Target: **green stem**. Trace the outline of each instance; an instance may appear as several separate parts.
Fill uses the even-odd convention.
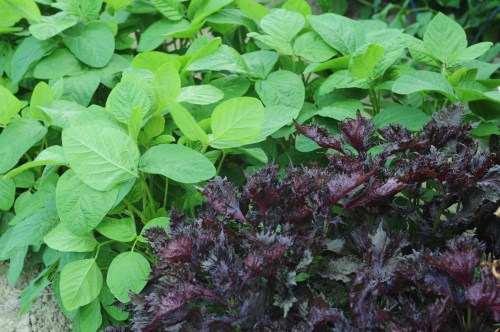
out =
[[[143,222],[145,219],[145,218],[142,212],[133,205],[129,200],[125,199],[124,200],[125,204],[126,204],[129,211],[132,212],[132,218],[134,212]]]
[[[109,243],[115,242],[115,240],[109,240],[98,244],[97,247],[96,252],[94,258],[95,259],[97,259],[98,256],[100,251],[100,248],[105,245]]]
[[[222,167],[223,163],[225,160],[227,154],[224,149],[223,151],[222,149],[222,156],[217,168],[216,175],[219,175]]]
[[[132,252],[133,252],[138,240],[138,238],[137,236],[132,246],[131,251]]]
[[[168,192],[169,180],[167,177],[165,180],[165,185],[163,201],[163,206],[166,210],[167,208],[167,200]]]

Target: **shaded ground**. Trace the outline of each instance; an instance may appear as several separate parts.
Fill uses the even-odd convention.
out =
[[[0,267],[0,331],[5,332],[67,332],[71,331],[71,323],[64,317],[50,288],[46,289],[29,312],[19,319],[20,304],[19,300],[22,289],[27,285],[30,278],[24,274],[15,286],[9,286],[5,275],[6,266],[2,264]]]

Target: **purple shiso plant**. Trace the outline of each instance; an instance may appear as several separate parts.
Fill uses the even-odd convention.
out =
[[[489,152],[478,153],[478,144],[470,135],[471,124],[463,123],[463,108],[454,106],[433,115],[423,130],[415,134],[396,124],[377,131],[371,121],[360,116],[340,123],[341,135],[332,138],[326,128],[314,125],[295,125],[299,133],[308,137],[325,149],[328,165],[291,166],[284,170],[272,163],[249,176],[241,191],[227,180],[217,177],[200,190],[207,200],[194,221],[174,209],[171,213],[171,232],[167,235],[162,228],[152,228],[145,232],[157,261],[146,289],[127,306],[133,311],[130,327],[115,327],[114,330],[151,331],[469,331],[493,331],[500,320],[500,268],[492,259],[500,257],[500,220],[494,216],[500,196],[500,175],[499,156]]]

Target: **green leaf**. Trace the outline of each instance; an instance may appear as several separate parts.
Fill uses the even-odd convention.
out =
[[[143,236],[145,232],[145,231],[153,227],[160,227],[164,229],[164,230],[167,234],[169,233],[170,223],[170,219],[167,217],[160,217],[152,219],[145,224],[141,231],[140,235],[138,239],[141,242],[146,243],[149,241]]]
[[[140,107],[136,107],[132,112],[128,121],[128,125],[129,135],[133,140],[136,144],[137,142],[137,138],[139,134],[141,127],[142,127],[143,115]]]
[[[123,321],[127,319],[129,315],[129,313],[120,309],[114,305],[115,301],[116,303],[114,295],[110,291],[108,285],[104,285],[99,297],[103,308],[112,318],[119,321]]]
[[[453,66],[462,64],[463,62],[473,60],[477,58],[483,54],[490,49],[493,43],[489,42],[482,42],[471,46],[458,53],[454,53],[449,61],[449,66]]]
[[[144,132],[149,138],[153,138],[162,134],[164,130],[165,126],[165,118],[161,115],[153,115],[148,121],[144,127]]]
[[[185,102],[198,105],[206,105],[214,103],[223,99],[224,95],[223,91],[211,85],[193,85],[182,88],[179,95],[176,99],[176,102]]]
[[[374,69],[377,63],[382,57],[384,54],[384,48],[378,45],[370,44],[360,52],[356,52],[356,53],[352,58],[349,71],[350,70],[351,74],[354,79],[363,79],[367,78],[374,79]]]
[[[451,60],[466,49],[467,45],[467,39],[464,29],[459,24],[442,13],[438,13],[432,20],[427,27],[423,39],[423,44],[426,50],[434,57],[445,64],[449,64]]]
[[[192,20],[192,26],[201,23],[205,18],[214,13],[218,11],[229,4],[233,2],[233,0],[197,0],[199,1],[193,0],[190,4],[188,8],[188,15]]]
[[[45,106],[39,106],[38,109],[42,111],[48,117],[47,122],[49,122],[51,126],[57,126],[55,127],[65,128],[69,127],[73,120],[77,118],[85,109],[85,107],[77,103],[71,101],[61,100],[56,100]]]
[[[31,308],[34,304],[36,300],[43,291],[50,283],[48,276],[49,267],[45,268],[37,277],[33,279],[27,287],[22,290],[20,300],[21,309],[19,313],[20,316],[27,313]]]
[[[43,127],[39,122],[28,118],[20,118],[9,123],[0,134],[0,174],[4,174],[15,166],[23,155],[35,144],[43,138],[47,132],[47,128]]]
[[[52,145],[38,154],[36,158],[32,162],[27,162],[18,167],[13,169],[7,173],[4,177],[7,178],[11,178],[16,176],[31,168],[46,165],[66,165],[68,164],[63,151],[62,147],[57,145]]]
[[[93,332],[98,330],[102,323],[102,318],[100,300],[97,298],[90,303],[84,306],[80,307],[76,316],[72,321],[73,331],[78,332]]]
[[[331,13],[314,16],[309,16],[309,21],[314,30],[319,34],[324,41],[343,55],[347,55],[353,53],[358,48],[364,44],[365,40],[365,33],[362,24],[346,17]]]
[[[197,183],[212,178],[216,173],[215,168],[211,162],[205,156],[198,152],[184,146],[175,144],[162,144],[153,147],[146,151],[141,158],[139,166],[141,171],[154,174],[160,174],[181,183]]]
[[[289,71],[283,70],[282,70],[271,73],[265,80],[257,81],[255,88],[258,95],[266,106],[284,106],[300,110],[304,102],[305,94],[305,90],[304,85],[299,76]]]
[[[74,261],[65,266],[61,272],[60,285],[60,290],[62,302],[65,308],[70,311],[91,303],[99,295],[103,282],[102,274],[94,259],[86,259],[82,260]]]
[[[392,92],[405,95],[417,92],[434,91],[442,94],[454,102],[458,101],[451,85],[441,74],[428,71],[415,71],[415,72],[401,76],[395,81],[392,87]]]
[[[10,234],[9,239],[5,247],[5,251],[8,252],[15,248],[17,251],[19,247],[31,245],[39,245],[43,243],[43,237],[53,229],[59,222],[56,210],[51,208],[42,208],[35,211],[35,212],[29,215],[20,222],[14,226]],[[42,202],[43,205],[46,202]]]
[[[9,268],[7,272],[8,284],[11,285],[15,285],[17,281],[18,281],[24,267],[25,260],[28,250],[29,246],[25,246],[23,247],[19,247],[12,251],[9,256]]]
[[[386,108],[381,112],[376,115],[372,120],[377,128],[382,128],[387,126],[391,124],[399,124],[408,129],[414,131],[418,131],[422,129],[424,125],[428,122],[428,118],[426,114],[419,110],[414,108],[400,105],[394,105]]]
[[[136,236],[136,228],[135,221],[131,218],[116,219],[112,218],[106,217],[96,228],[98,232],[110,239],[115,240],[121,242],[129,242],[135,240]]]
[[[121,81],[111,92],[106,103],[106,108],[112,112],[118,121],[127,124],[134,109],[139,108],[142,112],[142,117],[145,117],[149,111],[151,106],[150,100],[145,90],[138,85],[128,81]]]
[[[116,11],[125,7],[129,5],[132,0],[103,0],[108,4]]]
[[[5,211],[10,210],[13,204],[15,199],[16,187],[14,181],[11,179],[4,179],[4,178],[0,176],[0,210],[4,210]]]
[[[288,0],[281,8],[285,9],[302,14],[305,17],[312,14],[312,10],[310,6],[306,0]]]
[[[201,71],[205,70],[222,71],[227,71],[238,74],[246,74],[247,70],[245,63],[243,59],[239,53],[234,49],[230,47],[225,45],[221,45],[217,51],[207,56],[203,57],[189,65],[187,69],[190,71]]]
[[[72,170],[68,170],[60,178],[57,184],[56,191],[56,202],[58,214],[62,222],[66,227],[70,231],[76,235],[84,235],[91,231],[101,222],[108,212],[113,206],[118,193],[118,187],[103,191],[93,189],[84,183],[76,176]]]
[[[138,253],[134,252],[124,252],[114,258],[109,267],[107,277],[107,283],[111,292],[115,295],[117,299],[123,303],[129,302],[130,298],[127,293],[131,291],[135,293],[139,293],[143,289],[147,282],[151,269],[147,259]]]
[[[166,18],[170,20],[175,21],[179,20],[183,18],[183,7],[179,0],[152,0],[153,5],[159,10],[161,14],[163,14]]]
[[[243,145],[252,143],[258,136],[262,128],[265,115],[264,107],[258,99],[251,97],[240,97],[227,100],[218,105],[213,111],[211,125],[214,140],[209,144],[216,148],[222,148],[237,147]]]
[[[482,122],[475,128],[471,130],[471,134],[477,137],[487,137],[491,135],[500,135],[500,123],[497,121],[493,121],[491,122]]]
[[[0,100],[2,101],[0,104],[0,125],[4,126],[8,124],[11,120],[21,109],[22,104],[9,90],[0,85]]]
[[[192,26],[189,21],[183,19],[179,21],[171,21],[167,19],[162,19],[155,22],[144,31],[139,42],[137,49],[140,52],[152,51],[162,44],[167,37],[186,38],[191,38],[195,36],[202,24],[203,23],[197,24]]]
[[[210,84],[218,88],[224,92],[224,98],[225,100],[237,97],[243,96],[248,90],[250,86],[250,82],[247,78],[239,76],[232,75],[230,76],[225,76],[215,80],[211,81]]]
[[[60,12],[50,16],[43,16],[40,23],[29,26],[29,30],[34,37],[40,40],[45,40],[50,38],[71,27],[77,24],[78,21],[73,17],[64,12]]]
[[[91,233],[80,235],[76,235],[67,229],[65,225],[61,223],[44,236],[43,241],[51,248],[59,251],[66,252],[92,252],[98,244],[94,237]]]
[[[44,79],[56,79],[65,76],[77,76],[87,72],[82,65],[68,49],[64,48],[59,48],[50,55],[38,62],[34,69],[34,73],[33,74],[35,78]]]
[[[168,100],[175,100],[179,95],[181,91],[181,79],[178,72],[177,68],[171,63],[165,63],[158,68],[155,72],[151,83],[152,87],[155,92],[160,104],[161,112],[166,105]]]
[[[255,20],[260,20],[271,11],[263,5],[252,0],[237,0],[234,2],[236,2],[238,6],[245,15]]]
[[[265,79],[269,74],[271,72],[279,57],[278,53],[271,51],[262,51],[257,51],[243,54],[243,58],[248,68],[248,71],[251,76],[262,79]]]
[[[35,108],[38,106],[43,106],[47,105],[53,101],[53,95],[51,90],[48,84],[42,81],[35,86],[35,87],[32,93],[31,99],[30,102],[30,112],[35,112]]]
[[[293,45],[293,50],[295,54],[300,56],[308,60],[316,62],[322,62],[327,60],[338,54],[336,50],[330,47],[317,33],[313,32],[307,32],[300,35],[295,41]]]
[[[81,61],[90,66],[99,68],[105,66],[111,59],[114,52],[115,42],[113,34],[110,29],[105,23],[99,22],[92,22],[85,25],[79,25],[66,31],[63,41],[70,51]]]
[[[130,137],[116,128],[96,124],[90,125],[72,126],[63,130],[62,137],[64,152],[71,167],[79,178],[86,184],[96,190],[109,190],[119,184],[138,177],[137,165],[140,157],[138,148]]]
[[[289,42],[301,31],[304,26],[305,22],[304,17],[300,14],[284,9],[272,9],[271,13],[262,18],[260,22],[261,27],[264,32],[271,36],[280,38],[288,42]]]
[[[91,99],[98,87],[100,83],[100,74],[96,71],[89,71],[81,75],[63,78],[64,92],[61,98],[66,100],[73,101],[81,105],[86,106],[89,104]]]
[[[20,45],[16,49],[11,61],[11,78],[13,83],[17,83],[21,80],[31,64],[32,64],[43,57],[54,49],[57,44],[55,41],[51,40],[42,41],[37,39],[33,37],[29,37],[24,39]]]
[[[189,139],[195,141],[200,141],[204,144],[208,144],[209,140],[208,136],[198,124],[190,113],[185,108],[178,104],[174,102],[168,102],[168,109],[175,123],[179,128],[184,135]]]
[[[29,20],[36,22],[40,20],[41,16],[40,11],[34,0],[3,0],[7,5],[11,7],[16,13],[18,13]]]
[[[292,56],[294,54],[291,42],[285,40],[285,39],[275,36],[266,35],[262,35],[252,32],[247,34],[248,37],[254,38],[271,48],[275,50],[279,53],[284,55],[288,55]]]
[[[292,120],[297,118],[299,114],[300,109],[283,106],[270,106],[265,108],[265,117],[262,129],[259,135],[259,140],[264,140],[268,136],[269,136],[286,125],[291,124]]]
[[[363,105],[360,100],[354,99],[347,99],[343,100],[336,100],[331,104],[327,106],[321,108],[317,113],[318,115],[326,117],[336,119],[334,120],[342,121],[348,118],[352,119],[356,119],[356,114],[357,110],[363,111]]]

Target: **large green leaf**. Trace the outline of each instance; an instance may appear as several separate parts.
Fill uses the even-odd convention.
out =
[[[41,40],[45,40],[50,38],[71,27],[77,24],[77,19],[71,16],[64,12],[60,12],[50,16],[43,16],[40,23],[35,24],[30,26],[29,30],[35,38]]]
[[[176,102],[185,102],[198,105],[206,105],[214,103],[223,99],[224,95],[223,91],[211,85],[193,85],[182,88],[180,93],[178,97],[176,98]]]
[[[63,100],[56,100],[45,106],[39,106],[38,109],[39,109],[48,116],[48,118],[50,125],[62,128],[66,128],[70,126],[71,122],[79,116],[85,109],[85,107],[75,102]]]
[[[77,76],[87,72],[82,65],[68,49],[64,48],[59,48],[36,64],[34,71],[34,77],[41,79],[56,79],[65,76]]]
[[[162,44],[167,37],[187,38],[191,38],[195,36],[202,24],[203,23],[191,25],[190,22],[184,19],[179,21],[171,21],[167,19],[162,19],[155,22],[144,31],[139,42],[137,49],[140,52],[152,51]]]
[[[331,47],[315,32],[311,31],[300,35],[295,41],[293,45],[293,50],[295,54],[300,56],[308,60],[316,62],[322,62],[327,60],[338,54],[336,50]]]
[[[80,307],[77,314],[72,322],[73,331],[78,332],[93,332],[98,330],[102,323],[101,305],[100,304],[99,298],[95,298],[91,303],[84,306]]]
[[[225,45],[221,45],[217,51],[207,56],[203,57],[196,61],[190,64],[187,69],[191,71],[213,70],[216,71],[228,71],[234,73],[241,74],[245,74],[247,71],[246,65],[241,55],[234,49],[230,47]]]
[[[97,190],[109,190],[119,184],[138,177],[137,165],[140,157],[138,149],[132,139],[122,131],[113,127],[104,126],[101,124],[90,125],[72,126],[63,130],[62,137],[63,148],[68,161],[77,176],[87,185]]]
[[[342,54],[345,55],[351,54],[365,42],[365,33],[362,24],[346,17],[331,13],[315,16],[309,16],[309,21],[313,28],[323,39],[327,43]]]
[[[99,22],[92,22],[85,25],[79,25],[68,30],[63,38],[63,42],[78,59],[88,65],[94,67],[104,67],[111,59],[113,55],[115,46],[115,42],[113,34],[110,29],[105,23]]]
[[[167,107],[175,123],[179,128],[184,135],[191,140],[195,141],[199,140],[204,144],[208,144],[209,140],[208,136],[198,124],[191,114],[185,108],[178,104],[174,102],[169,102]]]
[[[60,285],[60,292],[63,305],[68,310],[73,310],[90,303],[99,295],[103,282],[102,274],[94,259],[85,259],[72,262],[66,265],[61,272]]]
[[[351,61],[350,66],[350,70],[351,74],[354,79],[363,79],[367,78],[374,79],[375,77],[374,73],[374,69],[377,63],[382,57],[384,54],[384,48],[377,45],[371,44],[362,49],[362,51],[356,52]]]
[[[0,108],[0,125],[4,126],[8,124],[11,120],[21,109],[22,104],[9,90],[4,87],[0,85],[0,101],[1,99]]]
[[[205,18],[221,9],[232,2],[234,0],[210,0],[196,1],[191,1],[191,2],[188,8],[188,15],[192,20],[192,24],[194,25],[202,22]]]
[[[111,292],[115,295],[118,300],[124,303],[130,301],[130,297],[128,296],[128,292],[131,291],[135,293],[139,293],[143,289],[147,282],[151,269],[148,261],[141,254],[134,252],[124,252],[114,258],[109,267],[107,277],[107,284]]]
[[[360,100],[354,99],[344,99],[342,100],[336,100],[331,104],[327,106],[322,107],[317,113],[318,115],[331,118],[340,121],[344,120],[348,118],[352,119],[356,119],[356,114],[357,110],[363,111],[363,105]]]
[[[36,158],[32,161],[24,163],[18,167],[13,169],[6,174],[4,178],[12,178],[31,168],[40,166],[49,165],[66,165],[68,164],[62,148],[61,146],[57,145],[52,145],[38,154]]]
[[[459,24],[442,13],[438,13],[429,24],[426,29],[423,39],[423,44],[425,48],[431,55],[439,60],[444,64],[448,64],[455,55],[453,54],[460,54],[467,48],[467,38],[464,29]]]
[[[386,108],[381,112],[376,115],[372,120],[377,128],[382,128],[391,124],[399,124],[411,130],[416,131],[421,130],[428,120],[428,117],[421,111],[417,109],[410,107],[399,105],[395,106],[391,106]]]
[[[441,74],[428,71],[415,71],[415,72],[401,76],[395,81],[392,87],[392,92],[405,95],[417,92],[434,91],[442,94],[448,98],[453,102],[458,101],[451,85]]]
[[[10,122],[6,128],[0,133],[0,175],[5,173],[15,166],[26,151],[43,138],[47,132],[47,128],[43,127],[39,122],[28,118],[21,118]]]
[[[254,77],[262,79],[265,79],[269,74],[271,72],[279,57],[277,53],[272,51],[268,51],[260,50],[262,51],[257,51],[243,54],[242,56],[248,68],[249,74]]]
[[[127,124],[132,113],[135,108],[140,108],[144,118],[150,110],[151,103],[146,91],[139,85],[128,81],[125,81],[118,84],[111,92],[106,103],[106,108],[113,113],[118,121]]]
[[[80,235],[76,235],[67,229],[65,225],[61,223],[44,236],[43,241],[51,248],[59,251],[66,252],[89,252],[93,251],[98,244],[94,237],[91,233]]]
[[[0,210],[4,210],[5,211],[9,210],[12,206],[14,202],[15,198],[16,188],[14,181],[11,179],[4,179],[3,176],[0,176]]]
[[[11,78],[14,83],[19,82],[28,69],[30,65],[40,59],[48,53],[54,49],[57,44],[55,41],[51,40],[42,41],[37,39],[33,37],[28,37],[17,47],[11,61]]]
[[[212,114],[211,125],[214,140],[210,143],[212,147],[223,148],[235,147],[251,143],[257,138],[262,128],[265,115],[264,107],[258,99],[251,97],[240,97],[227,100],[218,105],[214,110]]]
[[[168,100],[173,100],[178,97],[181,90],[181,79],[177,69],[172,63],[165,63],[160,66],[155,72],[152,80],[151,85],[157,96],[161,112],[166,105]]]
[[[264,32],[271,36],[280,38],[288,42],[292,40],[302,29],[304,27],[305,21],[303,16],[297,13],[288,10],[282,9],[273,9],[271,13],[262,18],[260,22],[261,27]]]
[[[141,171],[148,173],[159,174],[163,175],[178,182],[185,183],[195,183],[212,178],[216,173],[215,168],[208,158],[200,153],[184,146],[175,144],[162,144],[153,147],[146,151],[141,158],[139,166]]]
[[[183,18],[183,7],[180,0],[151,0],[154,5],[160,12],[162,14],[168,19],[174,21],[175,21],[179,20]]]
[[[81,75],[63,78],[64,92],[63,96],[60,98],[66,100],[73,101],[81,105],[86,106],[89,104],[91,99],[98,87],[100,83],[100,74],[96,71],[89,71]]]
[[[118,187],[116,186],[108,190],[104,191],[95,190],[84,183],[76,176],[72,170],[68,170],[60,178],[57,184],[56,193],[56,202],[58,214],[62,222],[68,230],[76,235],[85,235],[94,229],[106,215],[113,206],[118,193]]]
[[[257,81],[255,88],[258,95],[266,106],[284,106],[300,110],[304,102],[305,94],[305,90],[304,85],[299,76],[289,71],[283,70],[282,70],[271,73],[265,80]]]
[[[10,234],[5,234],[4,236],[8,235],[8,240],[4,249],[7,253],[16,247],[16,251],[20,247],[31,245],[39,245],[43,243],[43,237],[53,229],[59,223],[59,219],[56,210],[51,207],[44,208],[42,207],[31,214],[15,225]],[[42,202],[43,205],[46,202]]]
[[[297,118],[299,114],[300,109],[283,106],[270,106],[265,108],[265,118],[262,129],[259,136],[259,141],[264,139],[272,134],[281,128],[287,125],[292,123],[292,120]]]
[[[37,5],[34,0],[3,0],[7,5],[17,13],[18,13],[23,17],[27,18],[29,20],[36,22],[40,20],[41,16],[40,11]]]
[[[108,238],[114,240],[121,242],[128,242],[133,241],[136,237],[136,228],[135,221],[131,218],[116,219],[107,217],[96,227],[97,231]]]

